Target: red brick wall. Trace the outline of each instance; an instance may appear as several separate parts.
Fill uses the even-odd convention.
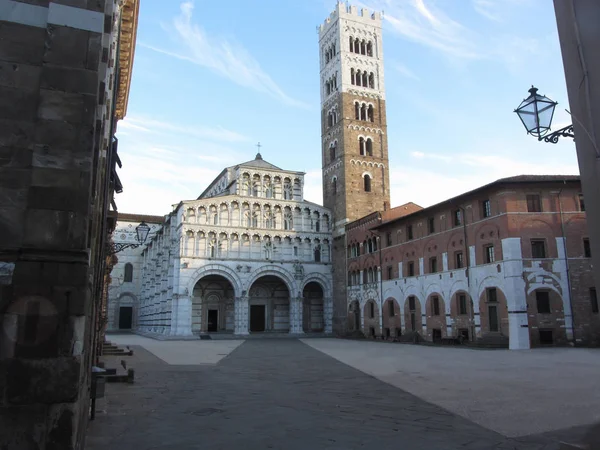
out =
[[[397,330],[401,330],[401,319],[402,311],[397,301],[393,298],[389,298],[384,302],[383,313],[383,319],[384,337],[387,329],[389,329],[390,337],[396,337],[400,335],[401,331],[397,333]],[[390,302],[394,305],[394,314],[392,317],[390,314]]]

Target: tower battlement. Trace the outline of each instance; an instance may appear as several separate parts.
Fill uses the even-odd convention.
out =
[[[381,27],[382,13],[375,11],[371,13],[366,8],[358,9],[358,6],[347,4],[343,2],[338,2],[334,11],[325,19],[324,23],[318,26],[318,31],[321,38],[329,29],[333,23],[335,23],[338,18],[343,18],[367,23]]]

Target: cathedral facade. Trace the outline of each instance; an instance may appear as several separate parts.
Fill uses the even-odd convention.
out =
[[[131,327],[141,332],[173,336],[186,336],[223,332],[246,335],[252,332],[279,332],[296,334],[332,331],[331,214],[328,208],[303,200],[304,173],[284,170],[267,162],[258,154],[254,160],[224,169],[221,173],[196,200],[180,202],[164,221],[142,251],[130,250],[120,256],[131,268],[118,264],[114,271],[112,287],[123,297],[121,286],[126,278],[131,287],[126,296],[131,299],[133,320],[129,323],[119,318],[120,311],[129,314],[123,307],[115,307],[116,294],[109,301],[110,314],[109,330]],[[120,220],[114,238],[118,243],[121,228],[136,225]]]

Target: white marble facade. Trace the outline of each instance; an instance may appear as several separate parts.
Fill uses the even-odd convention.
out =
[[[304,173],[283,170],[263,160],[259,153],[254,160],[224,169],[221,173],[196,200],[180,202],[166,218],[161,227],[143,249],[125,260],[134,258],[139,269],[140,284],[133,289],[136,302],[134,328],[140,331],[175,336],[220,332],[228,332],[243,335],[253,332],[281,332],[295,334],[310,332],[332,332],[331,216],[327,209],[303,199]]]

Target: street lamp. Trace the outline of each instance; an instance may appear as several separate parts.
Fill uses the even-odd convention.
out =
[[[150,227],[143,221],[136,227],[136,238],[139,244],[111,243],[108,244],[107,254],[112,255],[117,253],[127,248],[136,248],[143,244],[146,240],[150,231]]]
[[[554,113],[555,108],[558,103],[544,96],[537,93],[538,89],[533,86],[529,90],[530,95],[522,101],[518,108],[513,111],[517,114],[522,122],[528,133],[538,138],[539,141],[543,140],[549,143],[557,143],[560,137],[569,137],[574,138],[573,125],[570,125],[549,134]]]

